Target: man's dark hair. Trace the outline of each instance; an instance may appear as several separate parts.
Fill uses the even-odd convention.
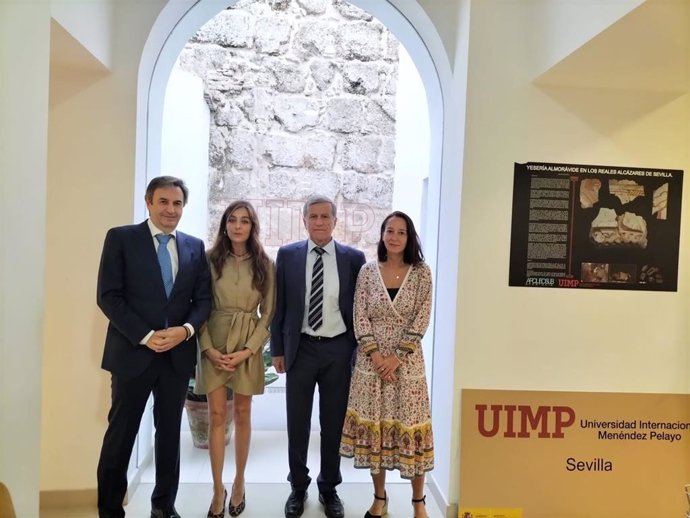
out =
[[[172,176],[160,176],[152,179],[149,183],[146,190],[145,197],[149,204],[153,202],[153,195],[156,189],[172,187],[179,187],[183,193],[183,202],[186,206],[188,199],[188,189],[183,180]]]

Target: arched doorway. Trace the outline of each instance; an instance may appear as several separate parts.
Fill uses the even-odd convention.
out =
[[[426,217],[421,232],[424,237],[426,256],[438,279],[436,283],[435,307],[443,307],[442,319],[437,310],[430,332],[436,344],[434,356],[444,359],[439,362],[433,361],[432,406],[446,416],[434,420],[438,449],[444,453],[438,456],[437,467],[429,481],[443,501],[448,502],[448,495],[454,493],[450,481],[458,478],[450,455],[457,445],[452,433],[453,414],[448,409],[452,393],[447,387],[454,386],[453,365],[454,351],[457,272],[457,257],[459,245],[461,145],[459,146],[462,123],[458,116],[450,64],[438,34],[426,14],[416,2],[351,0],[352,4],[366,10],[384,23],[406,48],[420,73],[427,93],[431,133],[429,181],[425,211]],[[230,0],[184,0],[166,5],[153,27],[145,46],[139,71],[137,123],[137,146],[135,212],[138,217],[144,215],[143,195],[147,179],[160,171],[161,130],[164,92],[171,69],[181,49],[198,28],[220,11],[236,2]]]

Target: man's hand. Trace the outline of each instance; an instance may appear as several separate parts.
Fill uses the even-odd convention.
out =
[[[284,373],[285,369],[284,356],[274,356],[276,357],[272,357],[272,363],[277,373]]]
[[[183,326],[178,326],[156,331],[155,331],[145,345],[155,352],[159,353],[167,351],[178,345],[187,338],[187,329]]]

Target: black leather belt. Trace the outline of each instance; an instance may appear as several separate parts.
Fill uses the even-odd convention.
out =
[[[310,335],[305,333],[301,333],[301,340],[309,342],[314,342],[323,343],[331,341],[341,337],[346,333],[342,333],[333,337],[329,337]]]

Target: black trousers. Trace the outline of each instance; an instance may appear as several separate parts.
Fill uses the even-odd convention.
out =
[[[108,415],[108,426],[104,438],[97,470],[99,517],[104,518],[121,518],[125,516],[123,502],[127,488],[127,469],[145,406],[150,394],[154,395],[155,452],[156,484],[151,497],[152,507],[165,509],[174,506],[179,481],[180,424],[190,374],[180,374],[172,365],[168,353],[162,353],[156,357],[141,375],[127,379],[113,374],[111,380],[111,408]]]
[[[296,358],[286,377],[286,391],[289,465],[290,471],[288,478],[294,490],[306,490],[311,481],[307,464],[307,459],[314,392],[317,385],[319,390],[319,418],[321,431],[320,470],[317,481],[320,494],[335,491],[336,486],[341,483],[339,446],[347,404],[352,365],[351,361],[354,347],[345,334],[334,338],[318,341],[302,336]]]

